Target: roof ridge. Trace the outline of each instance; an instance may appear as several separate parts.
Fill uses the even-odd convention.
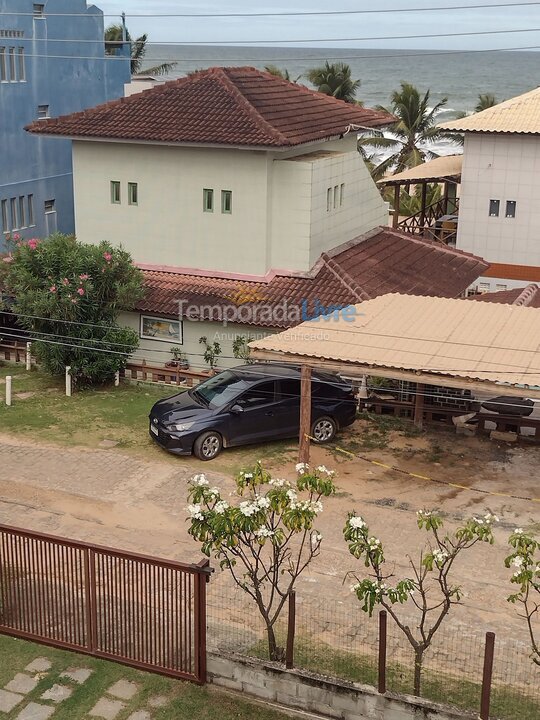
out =
[[[321,258],[324,264],[341,283],[345,287],[360,301],[364,301],[372,298],[352,277],[344,268],[332,258],[325,253],[322,253]]]
[[[540,291],[540,287],[533,283],[531,283],[523,289],[523,290],[514,301],[511,305],[526,307],[530,305],[535,298],[536,294]]]
[[[466,257],[472,258],[483,264],[488,268],[491,264],[482,257],[455,247],[453,247],[442,242],[404,232],[393,228],[388,228],[387,232],[395,236],[402,237],[402,232],[417,244],[422,245],[430,246],[448,253],[460,255]]]

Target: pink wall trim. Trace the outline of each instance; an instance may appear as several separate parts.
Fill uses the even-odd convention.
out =
[[[249,281],[248,282],[270,283],[276,276],[295,277],[306,277],[305,273],[286,271],[288,270],[271,270],[265,275],[254,275],[215,271],[192,268],[186,268],[164,265],[156,265],[140,263],[135,263],[140,270],[186,275]]]

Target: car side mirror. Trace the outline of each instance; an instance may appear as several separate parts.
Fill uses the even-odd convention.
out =
[[[240,405],[238,404],[236,404],[231,407],[231,412],[235,414],[239,414],[244,412],[244,408]]]

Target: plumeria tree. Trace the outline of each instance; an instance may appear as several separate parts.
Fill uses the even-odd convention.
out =
[[[357,559],[363,560],[368,576],[363,578],[351,572],[356,581],[351,588],[362,604],[362,609],[371,616],[376,606],[384,608],[394,620],[414,650],[414,694],[420,695],[423,662],[425,654],[453,605],[459,604],[462,594],[460,586],[453,583],[452,574],[456,561],[461,554],[481,542],[493,544],[492,524],[499,519],[489,513],[482,518],[474,517],[452,533],[444,531],[444,523],[440,515],[432,511],[422,510],[417,513],[417,527],[428,532],[428,541],[416,559],[406,555],[411,572],[409,577],[397,579],[393,571],[387,569],[384,547],[380,539],[372,535],[364,518],[350,512],[343,532],[351,554]],[[399,607],[408,604],[403,614]],[[411,621],[411,609],[417,617]]]
[[[320,552],[323,535],[315,529],[315,523],[323,508],[322,499],[335,494],[334,473],[323,466],[311,470],[305,463],[297,465],[297,477],[294,482],[272,478],[259,461],[253,468],[241,472],[235,479],[236,486],[235,501],[225,500],[218,487],[210,487],[205,475],[197,475],[192,479],[189,492],[190,535],[201,544],[202,552],[209,557],[214,556],[219,562],[222,569],[229,572],[234,582],[253,599],[265,623],[270,659],[280,661],[284,659],[284,649],[278,646],[276,635],[276,625],[289,595],[298,578]]]
[[[516,528],[508,541],[512,551],[505,561],[506,568],[515,568],[510,582],[518,586],[518,592],[509,596],[508,601],[521,607],[523,611],[522,616],[526,621],[532,649],[532,661],[540,667],[540,641],[538,637],[540,633],[540,542],[531,535],[526,533],[520,528]]]

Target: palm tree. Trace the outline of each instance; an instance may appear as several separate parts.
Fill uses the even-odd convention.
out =
[[[349,103],[356,103],[356,92],[361,84],[361,80],[353,80],[351,76],[351,69],[349,65],[341,62],[330,64],[327,60],[324,66],[319,67],[309,70],[306,76],[309,81],[313,84],[318,91]]]
[[[438,157],[432,146],[436,142],[442,139],[449,139],[457,144],[461,143],[461,135],[441,131],[436,125],[438,115],[447,102],[447,97],[430,108],[430,90],[422,97],[416,87],[408,83],[401,83],[401,90],[394,91],[391,98],[392,106],[390,110],[381,107],[377,109],[392,113],[398,120],[388,128],[390,136],[386,136],[380,131],[372,131],[363,135],[359,141],[359,150],[365,158],[369,149],[390,151],[389,156],[375,166],[373,173],[380,177],[392,169],[397,173]]]
[[[130,35],[126,28],[126,36],[125,40],[131,44],[131,74],[134,75],[140,73],[142,64],[147,50],[146,44],[148,39],[147,33],[134,40]],[[124,27],[120,24],[113,24],[105,29],[105,44],[106,54],[111,55],[116,54],[116,50],[121,46],[124,40]],[[144,70],[144,74],[155,75],[164,75],[169,73],[177,64],[175,61],[158,65]]]
[[[490,93],[484,94],[479,94],[478,98],[478,102],[475,108],[475,112],[477,113],[492,107],[498,104],[498,101],[494,95]]]
[[[297,83],[302,77],[302,73],[295,79],[293,81],[287,68],[282,69],[273,64],[265,65],[265,71],[274,76],[292,82]]]

